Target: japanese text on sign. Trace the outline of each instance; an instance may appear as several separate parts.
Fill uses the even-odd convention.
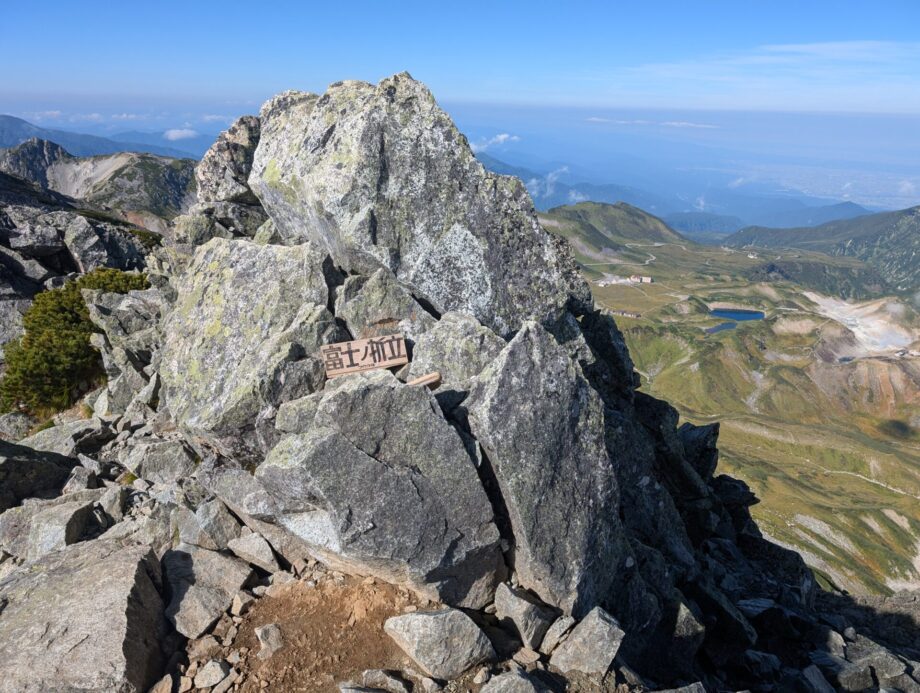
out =
[[[332,378],[352,373],[376,369],[388,368],[409,363],[404,337],[399,334],[385,336],[327,345],[320,348],[327,378]]]

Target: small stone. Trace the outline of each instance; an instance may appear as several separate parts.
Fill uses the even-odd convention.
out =
[[[236,682],[239,678],[240,674],[232,669],[225,679],[212,689],[211,693],[226,693]]]
[[[208,688],[213,687],[220,683],[226,678],[230,671],[229,665],[224,660],[211,660],[202,667],[195,676],[194,683],[197,688]]]
[[[540,659],[540,654],[529,648],[525,647],[517,651],[513,656],[513,660],[525,666],[535,663]]]
[[[179,693],[186,693],[192,689],[194,685],[193,679],[188,676],[181,676],[179,683]]]
[[[261,659],[268,659],[278,650],[284,645],[281,629],[275,624],[268,624],[255,629],[255,633],[259,641],[261,648],[257,656]]]
[[[362,681],[363,686],[374,690],[383,691],[387,693],[411,693],[412,690],[410,684],[395,674],[381,669],[371,669],[363,672]]]
[[[148,693],[172,693],[173,685],[173,679],[171,674],[166,674],[153,686],[149,689]]]
[[[473,679],[473,683],[479,685],[485,684],[490,678],[490,672],[488,667],[482,667],[476,674]]]
[[[247,592],[237,592],[233,598],[233,602],[230,606],[230,613],[236,616],[241,616],[247,612],[256,598]]]
[[[420,684],[424,693],[436,693],[442,690],[442,686],[438,683],[432,679],[427,677],[422,677],[420,680]]]
[[[212,658],[220,652],[220,645],[215,637],[211,635],[206,635],[190,642],[187,651],[190,660],[202,660]]]
[[[507,672],[490,680],[480,691],[480,693],[540,693],[542,689],[537,687],[535,683],[523,672],[517,670]]]

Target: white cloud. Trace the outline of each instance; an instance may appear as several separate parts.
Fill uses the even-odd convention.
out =
[[[58,120],[63,116],[63,112],[59,110],[45,110],[47,111],[42,111],[23,113],[23,117],[28,120],[33,121]]]
[[[661,125],[666,127],[681,128],[710,129],[717,129],[718,126],[710,124],[690,122],[686,121],[666,121],[661,123]]]
[[[230,123],[231,117],[223,115],[213,114],[206,114],[201,117],[202,122],[215,122]]]
[[[574,77],[572,81],[582,80],[587,88],[606,102],[633,107],[661,107],[714,108],[797,111],[920,112],[920,42],[872,41],[840,41],[832,42],[756,46],[744,51],[703,55],[679,61],[633,65],[599,74],[584,74]]]
[[[81,114],[73,114],[69,116],[69,121],[74,122],[82,122],[86,121],[91,122],[100,122],[104,120],[102,114],[93,112],[95,113]]]
[[[509,142],[516,142],[520,140],[519,136],[507,133],[500,133],[488,139],[484,139],[477,143],[471,143],[471,148],[474,153],[477,153],[485,151],[491,147],[508,143]]]
[[[163,135],[164,139],[171,141],[175,141],[197,137],[199,133],[193,129],[185,128],[179,129],[170,129],[165,131]]]
[[[906,196],[910,196],[914,195],[918,191],[914,183],[908,180],[903,180],[898,183],[898,191],[900,195]]]
[[[588,200],[588,196],[575,189],[570,189],[568,196],[568,201],[573,204],[576,204]]]
[[[112,120],[121,121],[131,121],[144,119],[147,117],[140,114],[130,113],[122,113],[118,114],[113,114],[111,117]]]
[[[524,185],[533,198],[545,198],[551,196],[555,191],[555,186],[561,176],[569,170],[567,166],[563,166],[549,173],[544,178],[531,178]]]
[[[727,184],[727,188],[735,189],[739,188],[747,182],[744,177],[738,177]]]

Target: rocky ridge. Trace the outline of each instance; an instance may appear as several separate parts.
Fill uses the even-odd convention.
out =
[[[0,521],[0,690],[261,690],[266,667],[299,637],[276,623],[259,624],[249,642],[247,612],[297,589],[319,591],[349,579],[385,583],[418,599],[384,621],[379,638],[390,638],[406,658],[399,672],[366,670],[327,684],[342,691],[477,690],[485,691],[610,690],[920,690],[914,601],[905,598],[890,616],[901,628],[880,630],[870,608],[826,598],[798,555],[765,541],[747,511],[756,499],[742,482],[716,474],[718,426],[679,425],[675,409],[637,390],[632,362],[613,318],[596,309],[565,245],[542,230],[521,182],[485,171],[424,85],[401,73],[377,84],[337,82],[322,96],[286,91],[224,132],[198,166],[198,204],[176,222],[175,242],[146,257],[152,288],[123,295],[84,292],[110,381],[87,400],[95,414],[0,448],[5,510]],[[400,330],[407,335],[413,359],[407,367],[326,381],[317,351],[323,344]],[[432,369],[442,372],[442,384],[433,391],[405,381]],[[84,617],[98,607],[105,613],[102,626]],[[63,654],[82,647],[79,667]]]
[[[168,222],[190,206],[195,196],[194,161],[140,153],[124,152],[86,157],[75,157],[54,142],[33,138],[15,147],[0,151],[0,170],[35,183],[43,189],[53,191],[105,210],[130,222],[162,234],[168,230]]]

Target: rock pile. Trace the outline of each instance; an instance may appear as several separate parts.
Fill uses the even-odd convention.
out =
[[[765,540],[747,512],[756,499],[742,482],[716,474],[718,426],[680,425],[674,408],[641,392],[620,332],[610,316],[596,309],[564,243],[542,230],[521,181],[487,172],[425,87],[402,73],[378,83],[337,82],[322,96],[286,91],[223,133],[198,168],[198,205],[177,223],[176,243],[149,260],[152,289],[121,296],[86,293],[110,379],[91,419],[0,450],[0,552],[0,690],[43,690],[51,686],[89,690],[251,690],[262,685],[246,677],[248,656],[267,662],[293,644],[276,624],[260,624],[246,653],[235,643],[253,603],[278,598],[288,582],[312,588],[330,572],[382,581],[417,595],[427,607],[392,616],[382,628],[407,658],[402,672],[366,671],[340,683],[340,690],[429,691],[460,684],[481,691],[650,690],[920,690],[917,642],[887,642],[864,621],[830,612],[802,558]],[[406,334],[413,359],[407,367],[326,380],[317,350],[326,343],[399,331]],[[442,372],[442,384],[434,391],[405,382],[432,369]],[[79,665],[62,653],[80,647]]]

